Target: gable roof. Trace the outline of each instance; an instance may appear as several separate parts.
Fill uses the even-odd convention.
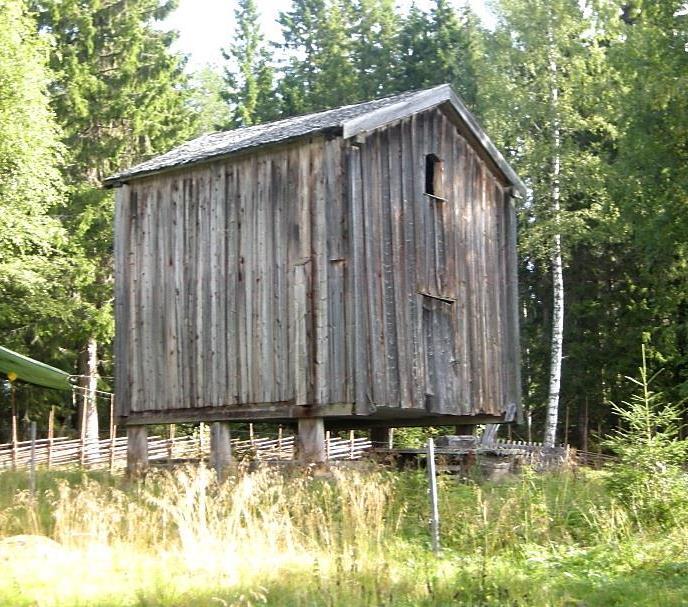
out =
[[[160,155],[106,178],[103,183],[107,187],[115,187],[134,179],[163,171],[195,164],[241,151],[262,146],[296,139],[309,135],[328,132],[350,138],[419,112],[444,104],[451,107],[476,141],[503,174],[509,183],[524,195],[525,187],[521,180],[494,145],[475,118],[448,84],[443,84],[429,89],[407,92],[384,98],[262,124],[203,135]]]

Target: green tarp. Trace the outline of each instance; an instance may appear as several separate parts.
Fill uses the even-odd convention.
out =
[[[12,372],[16,375],[18,380],[44,387],[63,390],[72,390],[72,385],[69,380],[69,374],[56,368],[25,356],[0,346],[0,373],[7,375]]]

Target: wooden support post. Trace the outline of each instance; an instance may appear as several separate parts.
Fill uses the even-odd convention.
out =
[[[431,542],[433,552],[437,553],[440,547],[439,528],[439,519],[438,498],[435,461],[434,444],[434,440],[430,437],[427,442],[427,470],[429,486],[430,509],[431,513],[430,525],[431,529]]]
[[[330,456],[330,444],[331,436],[330,431],[326,431],[325,438],[325,442],[326,458],[329,462]]]
[[[394,435],[395,429],[390,427],[389,432],[389,436],[388,449],[391,450],[393,449],[394,441]]]
[[[48,434],[47,457],[47,469],[50,470],[52,465],[52,454],[54,434],[54,417],[55,407],[51,405],[48,422]]]
[[[211,427],[210,444],[210,461],[211,465],[216,471],[218,481],[222,482],[226,479],[228,470],[232,460],[230,423],[226,422],[214,422]]]
[[[325,462],[326,458],[325,439],[324,422],[323,418],[300,418],[298,421],[298,458],[301,463],[306,464],[319,464]]]
[[[370,429],[370,438],[373,448],[388,448],[390,437],[390,429],[387,427],[374,427]]]
[[[127,426],[127,473],[130,478],[135,479],[144,476],[148,469],[148,431],[146,426]]]
[[[282,455],[283,437],[283,430],[282,425],[279,425],[278,430],[278,448],[279,458],[280,460]]]
[[[355,439],[355,435],[354,430],[350,430],[349,437],[349,457],[352,461],[354,459]]]
[[[251,446],[252,448],[255,444],[254,429],[253,423],[249,423],[249,437]]]

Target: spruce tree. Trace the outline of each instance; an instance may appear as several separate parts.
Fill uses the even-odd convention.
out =
[[[397,39],[401,22],[393,0],[355,0],[348,5],[348,25],[349,37],[352,42],[351,49],[351,60],[356,73],[355,76],[356,96],[362,100],[374,99],[397,90],[397,77],[399,68]]]
[[[398,76],[399,83],[396,88],[403,90],[423,88],[447,82],[451,84],[471,108],[475,108],[477,100],[477,88],[476,65],[479,55],[482,36],[478,21],[468,7],[456,9],[446,0],[435,0],[429,11],[425,12],[412,5],[403,23],[398,38],[400,65]]]
[[[87,411],[78,421],[85,420],[88,439],[97,438],[98,426],[96,406],[93,398],[100,356],[109,362],[109,346],[113,333],[112,304],[112,237],[113,195],[101,188],[101,180],[119,168],[166,149],[188,137],[193,128],[186,96],[182,59],[169,50],[176,34],[160,30],[156,25],[175,7],[175,3],[158,0],[130,0],[126,3],[95,0],[36,0],[33,7],[38,17],[39,31],[52,37],[50,63],[55,75],[51,90],[52,105],[63,132],[63,140],[69,152],[67,176],[70,193],[64,211],[74,259],[79,266],[79,278],[71,286],[82,310],[79,327],[71,337],[79,354],[79,373],[86,398],[80,403]]]
[[[226,88],[222,96],[229,106],[231,115],[228,127],[248,126],[275,118],[279,113],[273,97],[273,69],[270,64],[268,51],[260,26],[260,18],[255,0],[239,0],[235,14],[236,24],[233,41],[222,54],[228,63],[224,71],[224,77]]]
[[[688,151],[688,111],[685,93],[688,82],[688,13],[684,0],[673,0],[664,2],[626,2],[623,14],[623,27],[611,48],[614,63],[624,75],[624,93],[618,96],[620,142],[610,182],[620,207],[620,216],[632,242],[634,287],[625,307],[653,342],[647,353],[667,370],[659,380],[665,382],[670,398],[683,399],[688,396],[688,218],[686,211]]]
[[[284,42],[281,48],[286,57],[282,78],[277,89],[282,105],[283,113],[287,115],[299,114],[323,109],[359,100],[355,70],[351,57],[351,44],[347,22],[347,11],[344,4],[337,0],[293,0],[290,11],[281,13],[278,20],[281,26]]]

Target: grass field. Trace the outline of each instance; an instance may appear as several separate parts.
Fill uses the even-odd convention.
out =
[[[37,498],[29,496],[24,474],[0,474],[0,606],[242,606],[265,605],[302,606],[382,606],[467,605],[476,606],[676,606],[688,604],[688,527],[679,520],[642,525],[631,509],[615,501],[607,492],[604,474],[576,470],[545,476],[528,473],[496,486],[440,477],[443,552],[437,557],[429,551],[427,481],[421,472],[390,473],[380,470],[335,470],[330,478],[316,479],[264,469],[252,473],[240,472],[221,486],[207,469],[185,468],[151,474],[144,483],[132,484],[108,476],[50,473],[39,474]]]

